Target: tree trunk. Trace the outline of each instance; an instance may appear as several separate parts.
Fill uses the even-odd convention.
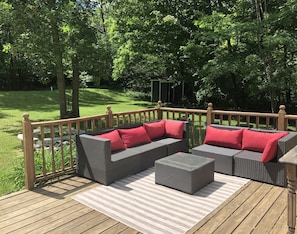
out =
[[[75,117],[79,117],[79,61],[76,55],[73,55],[72,58],[72,70],[73,74],[72,83],[72,116]]]
[[[10,64],[9,68],[10,74],[10,78],[7,83],[8,83],[8,86],[10,91],[13,90],[15,90],[13,89],[17,87],[14,86],[18,83],[16,81],[16,77],[15,73],[16,75],[15,69],[13,56],[11,55],[10,54],[10,59],[9,64],[10,62],[9,66]],[[16,90],[18,89],[14,89]]]
[[[104,13],[104,4],[101,3],[100,6],[101,20],[102,20],[103,32],[105,36],[107,31],[106,28],[105,20]]]
[[[58,48],[55,48],[56,71],[57,77],[57,83],[59,100],[60,112],[60,119],[65,118],[66,114],[66,101],[65,86],[65,82],[63,70],[62,55],[62,53],[59,45],[57,44],[54,46]],[[54,41],[56,40],[53,37]],[[54,31],[56,31],[55,29]],[[59,42],[59,39],[58,40]]]
[[[290,76],[286,76],[284,77],[285,81],[285,90],[286,98],[285,103],[288,103],[291,107],[292,103],[291,92],[291,87],[292,81]],[[288,62],[287,64],[288,56],[288,52],[287,45],[284,45],[284,46],[283,67],[284,65],[283,69],[286,70],[288,69]]]
[[[51,34],[52,32],[53,48],[55,64],[57,79],[58,94],[59,98],[60,113],[60,117],[61,119],[66,117],[66,101],[65,86],[65,82],[63,70],[63,64],[62,60],[63,58],[63,54],[60,41],[59,32],[57,21],[57,20],[54,14],[50,16]],[[55,0],[49,0],[49,5],[51,10],[53,8],[55,4]]]
[[[267,56],[267,61],[264,62],[265,68],[266,68],[265,72],[267,83],[268,81],[270,88],[269,86],[269,91],[270,103],[271,113],[275,113],[276,105],[276,92],[275,88],[270,86],[270,84],[273,84],[272,79],[273,79],[272,68],[272,56],[268,55]]]

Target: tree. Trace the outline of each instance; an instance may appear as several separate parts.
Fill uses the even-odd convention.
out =
[[[114,1],[111,16],[109,23],[109,32],[112,42],[116,49],[114,60],[113,73],[113,78],[116,80],[123,77],[130,82],[136,83],[136,79],[142,81],[141,84],[150,84],[150,79],[158,77],[179,81],[190,80],[184,57],[182,53],[182,48],[191,36],[194,27],[189,20],[196,6],[195,1],[147,1],[141,0],[133,1]]]
[[[20,61],[22,73],[26,69],[40,79],[46,81],[56,76],[59,92],[61,119],[67,114],[67,105],[65,93],[65,79],[72,80],[72,115],[79,116],[78,102],[78,90],[80,73],[93,77],[97,85],[112,78],[125,87],[147,92],[152,78],[163,78],[180,82],[185,81],[189,88],[185,91],[190,100],[194,90],[199,107],[210,101],[215,102],[217,107],[248,109],[253,110],[257,109],[266,110],[268,105],[273,113],[282,102],[293,108],[296,97],[296,50],[296,2],[292,0],[251,1],[241,0],[200,1],[195,0],[181,1],[122,0],[80,1],[70,0],[62,1],[48,0],[44,1],[38,0],[29,1],[11,0],[11,6],[7,3],[1,5],[1,9],[9,14],[2,15],[0,29],[6,39],[0,39],[5,52],[10,52],[11,57],[0,53],[0,62],[4,64],[6,75],[12,70],[11,78],[17,77],[16,64]],[[3,20],[9,16],[13,20]]]
[[[33,73],[30,61],[26,60],[26,57],[21,53],[16,54],[15,56],[7,52],[11,49],[11,45],[14,41],[13,34],[14,27],[14,23],[12,20],[12,16],[11,12],[12,8],[11,5],[4,1],[0,2],[0,48],[1,46],[0,55],[0,62],[1,66],[0,77],[0,89],[5,90],[14,90],[29,89],[28,85],[33,83],[36,78]]]
[[[14,42],[9,44],[10,48],[9,52],[13,54],[23,53],[27,59],[36,61],[36,64],[44,64],[43,68],[56,77],[59,97],[60,113],[60,117],[63,118],[70,116],[79,116],[79,86],[80,62],[92,53],[93,45],[97,43],[95,39],[95,29],[90,25],[89,18],[94,10],[91,4],[92,1],[77,1],[73,0],[63,1],[48,0],[44,1],[37,0],[31,1],[27,1],[11,0],[12,12],[12,20],[14,24]],[[65,74],[67,70],[72,70],[72,102],[71,113],[67,110],[66,93]]]
[[[195,34],[194,38],[184,49],[195,62],[195,54],[201,55],[201,50],[205,56],[198,56],[196,73],[198,88],[197,97],[198,101],[207,102],[211,99],[225,107],[248,109],[262,108],[269,103],[271,112],[277,110],[279,103],[284,100],[284,91],[286,94],[286,101],[288,101],[288,88],[296,85],[293,81],[292,76],[295,72],[293,67],[296,48],[294,33],[288,29],[297,27],[292,25],[292,21],[285,20],[284,15],[292,17],[293,12],[288,9],[294,9],[291,1],[220,1],[220,4],[212,8],[211,14],[206,14],[195,23],[200,28]]]

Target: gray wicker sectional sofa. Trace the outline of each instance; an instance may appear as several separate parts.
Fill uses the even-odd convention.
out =
[[[297,133],[271,130],[263,130],[231,126],[215,125],[214,124],[207,127],[205,140],[203,144],[192,149],[192,154],[202,156],[213,158],[215,159],[215,171],[226,174],[233,175],[280,186],[286,186],[286,178],[284,164],[279,163],[278,159],[291,149],[297,144]],[[211,137],[207,139],[208,131],[215,129]],[[237,141],[237,144],[230,143],[230,141]],[[238,131],[235,135],[233,131]],[[228,133],[233,136],[228,137]],[[220,133],[221,129],[224,132]]]
[[[188,122],[171,120],[161,120],[147,123],[134,124],[127,126],[122,126],[118,128],[108,129],[103,131],[77,135],[76,137],[77,155],[77,173],[78,175],[98,182],[105,185],[109,185],[115,181],[130,175],[135,174],[150,167],[154,166],[154,161],[180,151],[189,152],[188,133]]]

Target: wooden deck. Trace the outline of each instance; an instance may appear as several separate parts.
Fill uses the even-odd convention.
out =
[[[0,233],[98,233],[138,233],[138,232],[122,224],[71,199],[71,196],[82,191],[98,185],[98,184],[79,177],[70,177],[31,191],[24,190],[19,192],[0,197]],[[274,233],[278,234],[287,232],[287,190],[283,188],[252,181],[226,201],[218,208],[191,229],[189,233]]]

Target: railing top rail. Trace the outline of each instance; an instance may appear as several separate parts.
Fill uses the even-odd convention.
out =
[[[100,114],[102,115],[98,115],[83,117],[73,118],[56,120],[48,121],[32,122],[32,126],[35,127],[50,125],[66,124],[71,123],[81,122],[93,119],[102,118],[108,117],[108,114]],[[137,113],[149,112],[158,110],[158,108],[151,108],[149,109],[132,111],[122,112],[113,113],[114,116],[125,115],[127,115]]]
[[[294,120],[293,119],[297,120],[297,115],[285,115],[285,118],[288,119]]]
[[[64,119],[48,121],[32,122],[32,126],[35,127],[49,125],[66,124],[71,123],[75,123],[79,121],[84,121],[99,118],[104,118],[108,116],[108,114],[100,114],[102,115],[97,115],[85,117],[81,117],[73,118]]]
[[[149,108],[147,109],[138,110],[134,111],[120,112],[113,113],[113,115],[124,115],[138,113],[149,112],[158,110],[160,108]]]
[[[228,115],[241,116],[245,116],[262,117],[270,117],[277,118],[278,116],[278,114],[276,113],[265,113],[249,112],[232,111],[215,110],[213,110],[212,113],[215,114]]]
[[[162,107],[159,109],[166,111],[182,112],[186,112],[201,113],[206,114],[207,112],[207,110],[199,109],[193,109],[177,108]]]
[[[275,113],[266,113],[250,112],[232,111],[216,110],[212,110],[212,113],[218,115],[226,115],[241,116],[245,116],[262,117],[266,117],[277,118],[279,114]],[[207,110],[199,109],[193,109],[177,108],[161,107],[160,109],[164,111],[182,112],[186,112],[201,113],[206,114],[207,112]],[[289,118],[296,118],[297,120],[297,116],[291,115],[293,116],[288,115],[286,115],[287,117],[289,116]]]

